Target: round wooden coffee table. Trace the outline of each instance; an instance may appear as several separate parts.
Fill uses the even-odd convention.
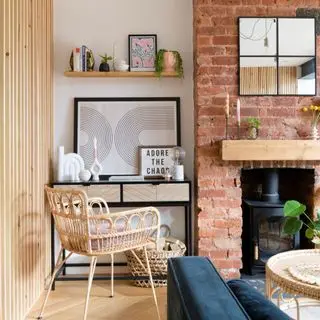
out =
[[[300,320],[300,310],[298,297],[304,297],[312,299],[320,300],[320,286],[316,284],[310,284],[302,281],[292,276],[288,269],[290,267],[298,266],[303,264],[313,266],[320,265],[320,250],[313,249],[311,250],[299,250],[289,251],[272,256],[268,261],[266,265],[266,297],[270,300],[275,293],[278,293],[277,300],[278,305],[280,308],[280,302],[288,303],[295,302],[297,307],[297,319]],[[293,295],[289,298],[284,297],[284,294],[288,294]]]

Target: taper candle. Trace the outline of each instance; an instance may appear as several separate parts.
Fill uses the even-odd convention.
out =
[[[236,112],[237,118],[237,124],[240,125],[240,100],[238,97],[237,102],[237,107],[236,111],[238,112]]]
[[[225,111],[226,117],[229,117],[230,112],[229,111],[229,95],[227,92],[226,101]]]

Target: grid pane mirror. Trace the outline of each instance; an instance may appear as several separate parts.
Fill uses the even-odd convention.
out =
[[[248,18],[239,18],[239,95],[294,95],[310,95],[312,96],[316,94],[316,45],[315,22],[315,18],[299,18],[293,17],[285,18],[267,17],[269,18],[255,17]]]

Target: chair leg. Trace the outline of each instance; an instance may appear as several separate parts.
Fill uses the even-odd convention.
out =
[[[86,300],[85,306],[84,315],[83,319],[86,320],[87,316],[88,308],[89,299],[92,283],[93,278],[95,270],[97,259],[97,257],[93,256],[91,259],[89,275],[88,280],[88,286]]]
[[[46,296],[44,301],[39,315],[37,318],[38,319],[42,319],[44,310],[50,293],[52,288],[52,285],[54,281],[55,277],[57,273],[63,265],[72,254],[72,252],[69,253],[65,259],[63,259],[63,248],[61,248],[58,256],[58,260],[57,261],[51,278],[47,292]]]
[[[157,311],[158,319],[161,320],[159,309],[156,296],[153,280],[150,266],[148,257],[147,252],[146,245],[144,248],[144,252],[147,265],[147,270],[149,274],[149,277],[152,289],[154,301],[156,306]]]
[[[111,293],[110,297],[113,297],[114,295],[114,255],[112,252],[111,257]]]

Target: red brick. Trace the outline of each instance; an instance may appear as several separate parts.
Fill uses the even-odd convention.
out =
[[[200,190],[199,195],[199,197],[210,198],[225,198],[226,194],[227,193],[223,190],[214,190],[211,189],[207,190]]]

